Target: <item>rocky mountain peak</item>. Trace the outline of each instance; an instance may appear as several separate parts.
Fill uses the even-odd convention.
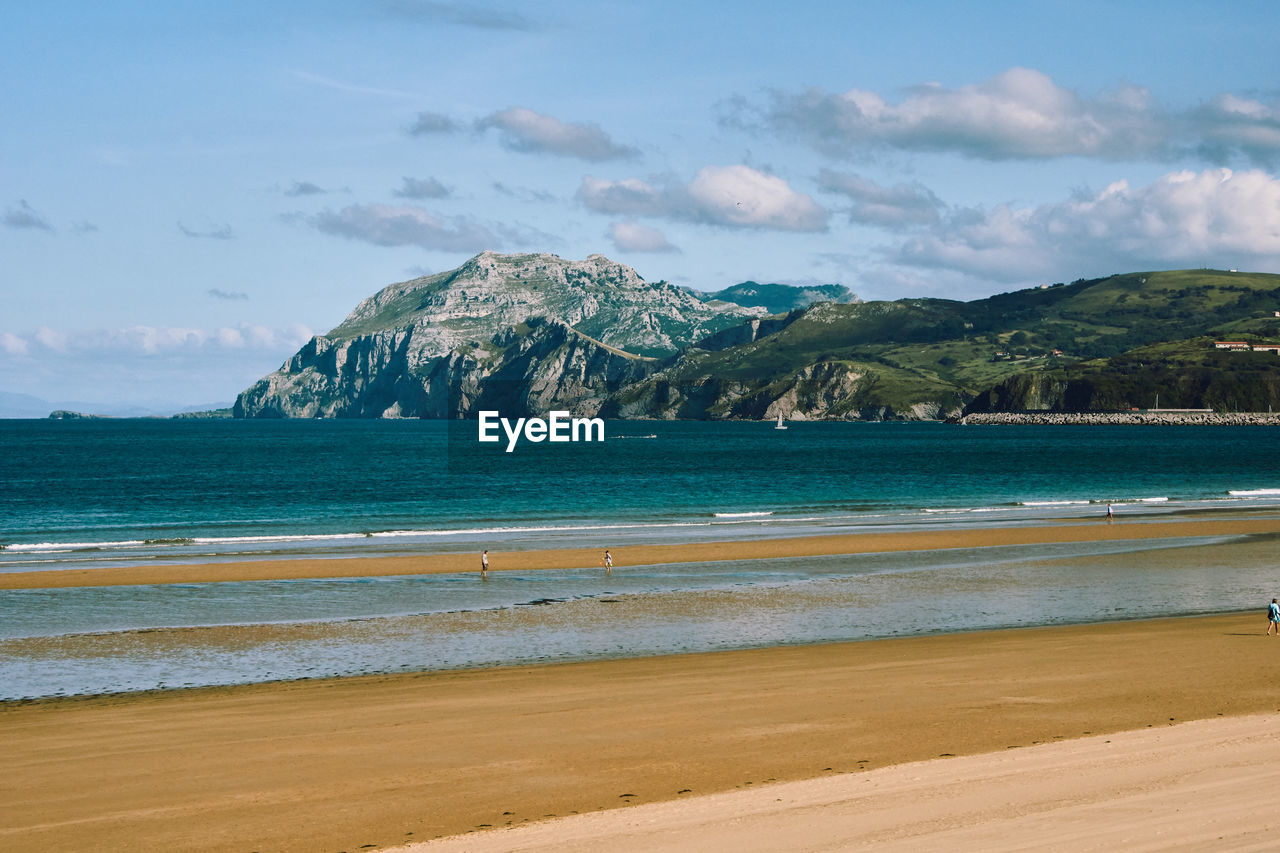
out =
[[[483,251],[454,270],[391,284],[361,302],[338,327],[308,343],[278,371],[245,392],[237,403],[237,414],[290,416],[345,415],[451,416],[462,412],[440,398],[443,379],[436,375],[447,365],[449,387],[474,386],[482,397],[484,377],[501,374],[507,382],[520,347],[495,343],[520,338],[503,331],[529,327],[532,317],[564,325],[579,337],[556,338],[544,322],[538,339],[542,347],[571,347],[574,357],[563,365],[575,371],[576,399],[588,399],[597,367],[618,375],[620,360],[668,357],[706,336],[764,313],[762,309],[722,303],[709,304],[665,282],[648,283],[629,267],[597,253],[577,262],[546,253],[504,254]],[[536,368],[547,382],[555,383],[544,365]]]

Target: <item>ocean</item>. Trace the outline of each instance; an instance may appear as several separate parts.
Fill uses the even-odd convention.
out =
[[[628,544],[987,525],[1024,525],[1057,518],[1102,517],[1110,503],[1119,518],[1139,520],[1183,513],[1280,515],[1280,432],[1266,427],[959,426],[935,423],[773,423],[607,422],[604,442],[480,444],[474,422],[386,421],[81,420],[0,422],[0,572],[257,559],[386,555],[575,546],[610,547],[623,561],[612,575],[580,570],[495,574],[483,585],[473,575],[0,591],[0,699],[6,699],[846,640],[927,632],[1212,612],[1252,606],[1272,596],[1274,543],[1240,539],[1119,542],[627,567]]]

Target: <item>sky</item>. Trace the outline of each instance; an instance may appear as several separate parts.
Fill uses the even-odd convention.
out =
[[[384,285],[454,268],[481,251],[548,252],[573,260],[600,252],[644,276],[711,292],[742,281],[844,284],[864,299],[976,298],[1029,286],[1143,270],[1203,267],[1280,271],[1280,6],[1271,2],[753,2],[432,2],[425,0],[90,2],[7,4],[0,18],[0,393],[162,409],[226,403]]]

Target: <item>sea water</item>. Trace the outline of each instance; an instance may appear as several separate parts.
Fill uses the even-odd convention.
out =
[[[0,421],[0,571],[190,562],[594,545],[623,556],[627,544],[871,530],[1026,524],[1062,517],[1102,516],[1110,503],[1122,519],[1219,510],[1280,514],[1280,433],[1264,427],[982,427],[935,424],[790,424],[609,422],[603,444],[520,445],[511,455],[475,441],[475,423],[410,421],[143,421]],[[833,641],[926,632],[1210,612],[1252,606],[1271,597],[1273,542],[1239,538],[1169,543],[1160,540],[642,566],[597,571],[493,572],[488,584],[468,575],[0,591],[0,698],[9,698]]]

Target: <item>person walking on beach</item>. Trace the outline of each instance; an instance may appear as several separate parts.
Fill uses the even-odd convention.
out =
[[[604,554],[604,564],[608,573],[611,573],[613,565],[611,555],[607,549]]]
[[[1114,516],[1112,503],[1108,503],[1106,513],[1106,517],[1109,522],[1113,520]]]
[[[487,571],[489,563],[487,548],[482,554],[482,560],[481,575],[482,579],[487,579]]]
[[[1278,603],[1276,598],[1273,598],[1268,608],[1268,626],[1267,633],[1270,637],[1273,627],[1276,631],[1276,635],[1280,637],[1280,603]]]

